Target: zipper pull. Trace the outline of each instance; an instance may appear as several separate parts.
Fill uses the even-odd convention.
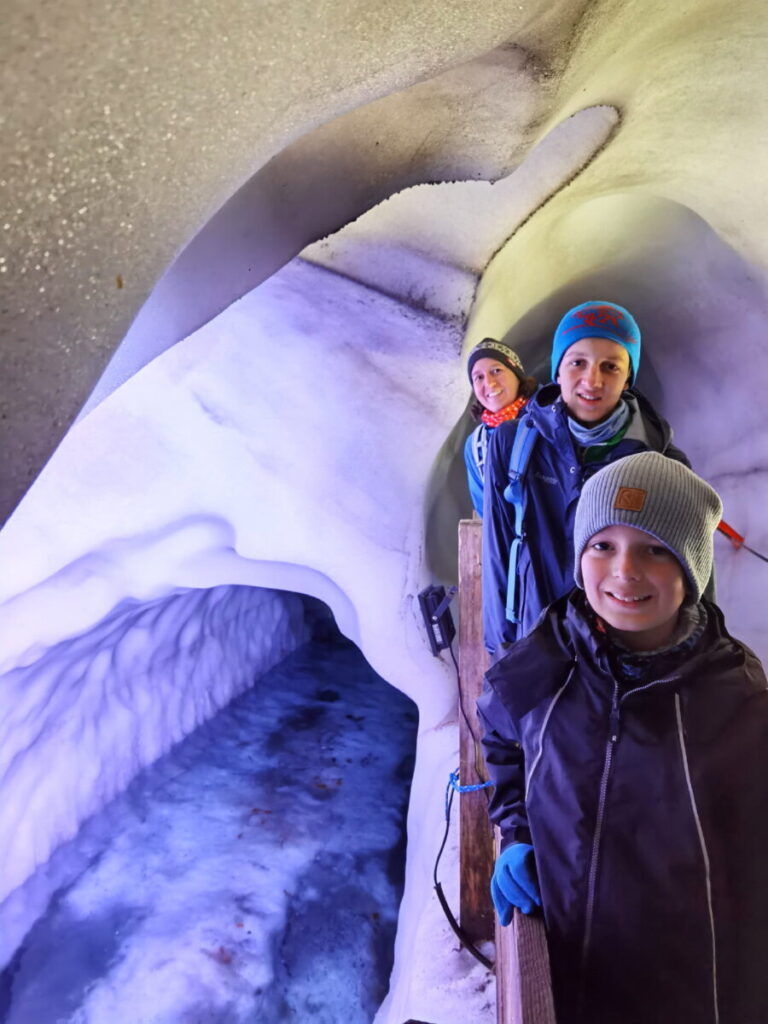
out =
[[[609,734],[610,742],[615,744],[619,738],[620,730],[620,712],[617,692],[615,689],[611,710],[609,722]]]

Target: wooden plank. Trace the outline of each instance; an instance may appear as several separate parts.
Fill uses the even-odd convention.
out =
[[[485,781],[487,777],[479,746],[480,731],[475,705],[482,688],[483,676],[488,664],[488,656],[483,643],[481,579],[482,521],[477,519],[459,521],[459,668],[461,703],[460,714],[460,782],[465,786]],[[494,915],[489,889],[494,857],[492,832],[487,815],[487,790],[460,794],[460,924],[473,941],[492,940],[494,936]]]
[[[516,910],[511,925],[503,929],[498,923],[490,896],[490,881],[498,843],[498,829],[495,839],[488,820],[486,790],[460,795],[460,919],[462,926],[474,941],[496,938],[497,1024],[556,1024],[545,930],[541,915],[527,916]],[[482,530],[481,519],[459,521],[459,668],[461,700],[466,719],[460,710],[460,775],[462,785],[487,779],[485,767],[475,741],[481,735],[475,707],[489,659],[483,643],[481,578]]]
[[[496,920],[496,950],[497,1024],[556,1024],[549,959],[544,922],[540,913],[529,917],[515,909],[512,924],[502,928]],[[499,834],[495,829],[497,850]]]
[[[515,972],[519,997],[519,1017],[511,1019],[518,1024],[556,1024],[548,951],[544,923],[541,915],[527,916],[515,910],[513,921],[515,953]]]
[[[496,951],[495,962],[496,984],[496,1024],[520,1024],[521,1014],[517,981],[517,959],[515,947],[515,934],[513,926],[502,927],[496,917],[495,924],[495,947]]]

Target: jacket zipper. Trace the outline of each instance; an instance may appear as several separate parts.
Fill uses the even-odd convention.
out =
[[[677,681],[674,677],[654,681],[630,691],[619,698],[618,684],[614,679],[612,701],[609,719],[609,733],[605,751],[604,762],[600,785],[597,814],[590,858],[584,935],[582,949],[579,1007],[579,1016],[583,1015],[586,992],[586,972],[594,915],[600,843],[603,829],[608,785],[616,745],[620,737],[621,725],[621,704],[629,697],[639,692]]]
[[[705,888],[710,927],[712,967],[712,990],[714,1017],[714,1024],[719,1023],[716,938],[711,883],[710,861],[692,784],[690,774],[682,720],[681,703],[679,693],[675,693],[675,707],[679,742],[685,777],[690,803],[700,845],[705,872]]]
[[[580,1016],[583,1011],[586,988],[586,966],[589,949],[594,913],[594,905],[600,842],[602,833],[608,784],[613,758],[614,748],[619,736],[620,726],[620,711],[618,693],[618,684],[614,681],[612,701],[609,723],[609,734],[604,757],[604,762],[600,785],[597,814],[590,858],[584,936],[582,948],[580,996]]]

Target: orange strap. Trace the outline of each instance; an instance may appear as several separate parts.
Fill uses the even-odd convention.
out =
[[[734,546],[737,549],[744,545],[745,538],[736,531],[736,530],[723,520],[721,520],[717,526],[717,530],[722,533],[730,539]]]

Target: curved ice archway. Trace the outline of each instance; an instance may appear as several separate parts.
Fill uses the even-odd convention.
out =
[[[467,332],[466,346],[487,334],[505,336],[543,380],[549,377],[548,353],[552,327],[569,307],[589,295],[626,304],[642,324],[643,350],[638,383],[673,426],[677,443],[687,452],[695,468],[721,492],[725,506],[724,518],[765,553],[768,544],[760,512],[768,498],[768,460],[765,443],[765,404],[758,398],[768,389],[768,366],[763,355],[768,293],[764,276],[694,210],[660,195],[617,191],[587,199],[562,192],[534,219],[523,226],[491,262],[480,285]],[[766,579],[760,562],[744,550],[735,551],[723,537],[716,537],[718,599],[734,632],[768,661],[768,632],[760,607]],[[540,273],[545,265],[557,265],[557,283]],[[502,286],[511,278],[519,284],[513,291]]]
[[[117,2],[94,20],[77,0],[69,0],[54,13],[10,0],[0,43],[7,101],[1,130],[2,188],[11,199],[2,227],[5,256],[0,284],[8,295],[2,326],[8,386],[0,396],[0,445],[7,457],[0,485],[0,516],[7,516],[86,399],[107,360],[163,272],[209,222],[213,246],[225,235],[228,260],[219,252],[201,267],[191,248],[182,264],[193,298],[165,293],[160,342],[149,340],[155,354],[207,321],[313,240],[337,228],[392,190],[417,180],[442,180],[473,173],[495,177],[517,164],[534,137],[553,84],[559,44],[566,31],[543,0],[513,9],[501,0],[487,0],[479,17],[461,4],[360,3],[353,14],[343,5],[259,5],[233,0],[224,8],[199,6],[193,13]],[[116,380],[124,379],[144,362],[143,356],[116,367]],[[253,256],[259,233],[268,233],[270,246]],[[562,0],[562,11],[578,10],[584,0]]]
[[[437,494],[428,484],[434,461],[455,471],[456,459],[437,455],[466,397],[466,386],[456,368],[462,319],[483,266],[511,231],[580,170],[609,138],[618,120],[612,107],[598,107],[578,113],[548,133],[523,165],[494,186],[481,182],[454,183],[403,192],[320,247],[291,262],[194,335],[164,351],[78,421],[0,535],[0,555],[7,553],[8,570],[0,583],[0,671],[34,673],[55,647],[60,671],[66,672],[66,643],[106,623],[127,601],[156,602],[184,588],[219,587],[245,583],[313,594],[329,603],[341,628],[357,642],[378,672],[418,702],[425,734],[449,719],[455,695],[449,675],[428,656],[415,596],[439,568],[454,572],[456,509],[467,503],[463,482]],[[8,843],[6,886],[15,884],[96,805],[79,794],[76,810],[62,790],[62,813],[48,815],[33,827],[34,841]],[[416,308],[407,291],[413,279],[401,269],[416,256],[427,283],[450,267],[464,278],[451,311]],[[17,739],[5,745],[10,757],[33,764],[41,750],[22,750]],[[433,558],[426,552],[424,503],[429,503],[429,543]],[[56,687],[56,660],[49,671],[38,673]],[[453,232],[435,228],[451,211]],[[457,209],[469,208],[469,222],[459,226]],[[375,446],[363,426],[375,423]],[[123,779],[130,769],[116,765],[116,776]]]
[[[416,197],[421,219],[408,211],[409,191],[369,214],[375,226],[366,243],[366,218],[280,271],[189,338],[162,352],[78,421],[0,535],[0,555],[25,550],[24,559],[10,558],[1,585],[0,651],[8,698],[21,709],[3,721],[7,762],[1,781],[13,797],[5,803],[4,890],[9,909],[24,904],[26,889],[9,892],[133,773],[240,690],[249,670],[262,670],[291,643],[287,625],[275,632],[275,646],[239,652],[211,700],[212,675],[191,673],[188,698],[169,700],[167,687],[152,685],[158,662],[146,652],[153,639],[131,608],[146,607],[152,622],[171,623],[193,639],[171,644],[183,666],[187,647],[218,650],[221,624],[199,619],[207,587],[235,622],[254,612],[237,584],[296,590],[323,598],[378,671],[420,704],[421,741],[411,823],[412,859],[439,829],[440,802],[432,799],[437,759],[442,777],[456,755],[452,723],[455,689],[449,672],[429,655],[414,595],[433,575],[435,563],[425,555],[425,502],[442,515],[440,530],[431,516],[429,533],[444,568],[453,571],[456,515],[445,511],[467,502],[462,481],[452,497],[427,493],[431,467],[467,396],[463,374],[457,368],[463,315],[485,262],[511,231],[583,167],[616,128],[615,110],[597,107],[575,115],[549,133],[519,168],[494,186],[479,181],[432,186]],[[391,276],[393,252],[398,263],[418,257],[426,285],[433,274],[438,281],[434,313],[410,301],[408,275]],[[471,222],[455,232],[442,231],[442,251],[435,252],[434,220],[462,203],[471,205]],[[40,776],[40,765],[64,756],[74,741],[85,769]],[[441,307],[440,275],[451,265],[463,280],[451,311]],[[295,620],[295,607],[255,595],[252,603],[279,622]],[[29,917],[14,911],[2,955],[11,953]],[[419,922],[426,895],[419,883],[405,895]],[[359,426],[374,418],[376,445]],[[73,706],[62,723],[62,691]],[[408,237],[391,229],[404,215]],[[403,437],[416,439],[403,458]],[[190,610],[186,626],[178,609]]]

